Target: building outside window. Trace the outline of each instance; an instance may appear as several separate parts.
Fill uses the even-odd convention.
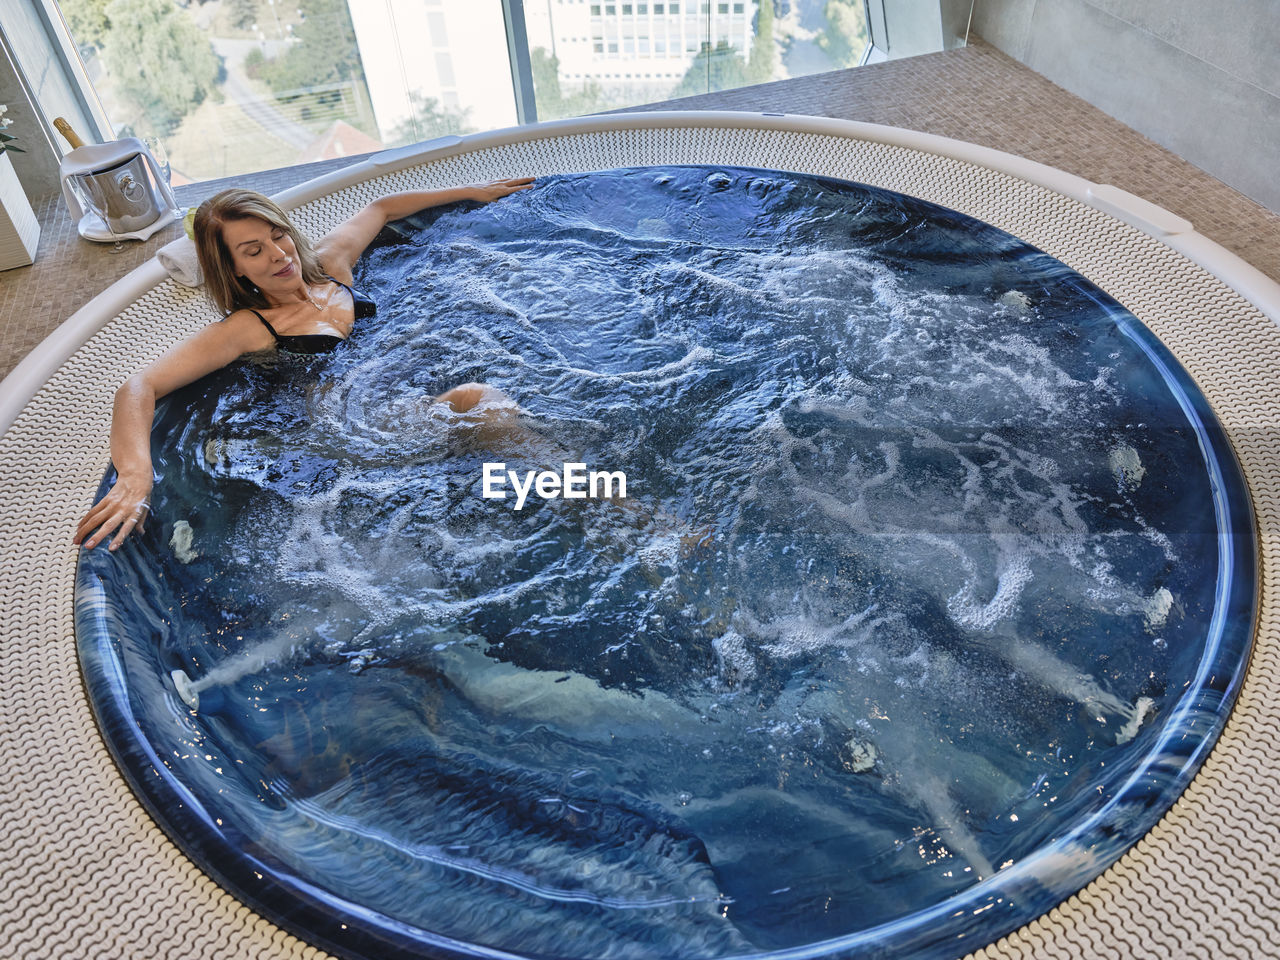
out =
[[[853,66],[860,62],[866,43],[864,0],[742,0],[738,2],[671,0],[620,5],[626,18],[606,22],[609,26],[606,49],[573,47],[566,38],[590,28],[580,5],[570,0],[543,0],[524,6],[540,120],[568,116]],[[658,26],[658,36],[650,39],[649,14]]]

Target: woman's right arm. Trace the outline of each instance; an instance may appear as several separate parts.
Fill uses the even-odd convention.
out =
[[[142,370],[130,377],[115,393],[111,433],[111,455],[118,477],[112,489],[84,515],[72,541],[89,549],[111,536],[108,550],[115,550],[135,527],[142,527],[149,509],[149,499],[153,483],[150,437],[157,399],[227,365],[245,353],[273,346],[273,337],[249,311],[239,311],[224,320],[213,323],[175,345]]]

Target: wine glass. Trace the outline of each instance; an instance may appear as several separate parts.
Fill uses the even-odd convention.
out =
[[[142,137],[142,141],[155,161],[165,185],[169,185],[171,180],[171,166],[167,152],[159,136]]]
[[[114,254],[124,251],[124,245],[122,240],[115,232],[111,225],[107,195],[100,180],[94,174],[80,178],[76,181],[89,193],[87,207],[98,214],[106,230],[113,242],[113,246],[107,251]]]
[[[161,139],[157,136],[142,137],[143,143],[150,153],[155,162],[159,175],[157,186],[161,195],[165,198],[173,212],[174,219],[181,219],[186,211],[177,202],[172,192],[171,183],[171,165],[169,157]]]

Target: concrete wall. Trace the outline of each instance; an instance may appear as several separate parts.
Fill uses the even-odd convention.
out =
[[[1272,210],[1280,213],[1280,2],[1276,0],[976,0],[972,32],[1051,80]]]
[[[9,106],[9,115],[15,122],[8,132],[19,136],[24,153],[15,153],[10,158],[27,195],[32,201],[59,191],[59,158],[70,148],[53,130],[51,123],[56,116],[64,116],[86,142],[96,142],[105,119],[93,113],[74,87],[74,78],[68,75],[68,68],[81,69],[67,38],[49,28],[56,11],[49,8],[48,0],[0,0],[0,102]]]

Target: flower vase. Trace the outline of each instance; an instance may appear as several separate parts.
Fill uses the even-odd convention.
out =
[[[0,271],[31,264],[34,260],[40,233],[39,223],[14,169],[10,158],[6,152],[0,154]]]

